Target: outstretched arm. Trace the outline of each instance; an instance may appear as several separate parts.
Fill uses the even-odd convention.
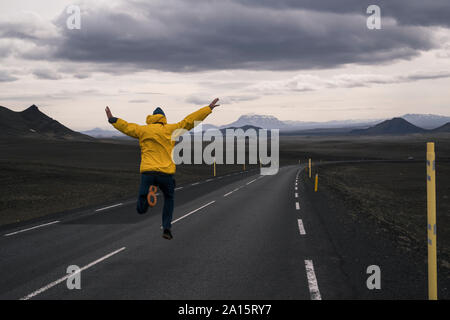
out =
[[[112,124],[116,129],[127,135],[138,139],[141,132],[141,126],[138,125],[133,123],[129,123],[122,119],[117,118],[113,116],[111,111],[108,106],[107,106],[105,110],[108,120],[108,122]]]
[[[181,121],[175,124],[171,125],[173,130],[179,129],[190,130],[197,124],[205,119],[212,111],[215,107],[220,106],[216,103],[219,101],[219,98],[215,98],[209,105],[194,112],[190,114]]]

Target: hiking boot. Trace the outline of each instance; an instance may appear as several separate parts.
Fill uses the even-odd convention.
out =
[[[162,236],[164,238],[169,240],[173,239],[173,237],[171,233],[170,229],[164,229]]]

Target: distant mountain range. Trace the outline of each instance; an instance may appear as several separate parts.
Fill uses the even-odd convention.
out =
[[[291,120],[283,121],[270,115],[246,114],[241,116],[235,121],[229,124],[220,126],[216,126],[209,124],[203,124],[203,130],[214,128],[222,129],[232,127],[242,127],[246,125],[268,129],[278,129],[285,132],[307,130],[315,131],[325,129],[325,131],[337,131],[341,132],[359,128],[367,128],[382,122],[387,119],[351,120],[337,120],[321,122],[293,121]],[[406,120],[412,124],[421,128],[428,129],[433,129],[450,122],[450,117],[430,114],[406,114],[400,117]]]
[[[93,138],[78,132],[71,130],[57,121],[49,117],[40,111],[36,105],[33,105],[28,108],[20,112],[16,112],[4,107],[0,107],[0,137],[14,137],[37,138],[71,140],[93,140]]]
[[[366,129],[378,124],[382,123],[385,119],[365,120],[346,120],[319,122],[287,121],[283,121],[271,115],[245,114],[241,116],[235,121],[227,125],[217,126],[210,124],[202,124],[201,130],[205,131],[211,129],[217,129],[221,130],[229,128],[243,128],[248,127],[270,129],[280,129],[281,134],[288,135],[307,134],[318,135],[347,134],[355,130],[362,129]],[[425,129],[433,129],[450,122],[450,117],[428,114],[407,114],[401,117],[413,125]],[[94,128],[96,129],[81,132],[92,136],[101,138],[122,136],[116,131]]]
[[[359,127],[367,127],[383,120],[351,120],[337,121],[317,122],[295,121],[283,121],[273,116],[269,115],[248,114],[240,116],[236,121],[229,124],[220,126],[216,126],[208,124],[203,124],[203,131],[212,128],[216,128],[220,129],[234,127],[242,127],[248,125],[268,129],[278,129],[284,132],[304,130],[327,129],[345,128],[350,126],[354,128]]]
[[[99,138],[104,138],[119,137],[124,136],[122,133],[116,130],[107,130],[99,128],[95,128],[90,130],[80,132],[84,134],[92,137]]]
[[[446,116],[437,115],[429,114],[406,114],[400,117],[402,118],[418,127],[426,129],[435,129],[444,125],[450,122],[450,117]]]
[[[414,125],[406,120],[402,118],[392,118],[394,119],[384,121],[376,125],[366,129],[353,130],[349,133],[353,134],[366,135],[383,135],[396,134],[394,135],[403,134],[425,133],[427,132],[431,133],[440,132],[450,132],[450,122],[447,123],[437,128],[431,129],[424,129]]]
[[[351,120],[318,122],[284,121],[280,120],[273,116],[253,114],[241,115],[236,121],[227,125],[219,126],[208,124],[203,124],[201,130],[216,129],[220,130],[241,128],[245,130],[249,128],[257,129],[261,128],[268,129],[280,129],[280,133],[286,135],[326,135],[349,134],[369,135],[388,134],[433,133],[450,132],[450,117],[428,114],[408,114],[388,120]],[[2,137],[18,136],[72,140],[91,140],[95,138],[127,138],[125,135],[115,130],[108,130],[97,128],[79,133],[68,128],[41,112],[37,106],[33,105],[24,111],[16,112],[0,106],[0,133]]]
[[[376,135],[381,134],[404,134],[421,133],[426,132],[426,130],[418,127],[409,122],[402,118],[392,118],[394,119],[384,121],[376,125],[366,129],[353,130],[349,133],[356,134]]]

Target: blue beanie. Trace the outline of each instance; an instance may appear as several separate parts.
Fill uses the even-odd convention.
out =
[[[158,107],[153,111],[153,115],[160,114],[164,116],[165,116],[165,114],[163,110],[159,107]]]

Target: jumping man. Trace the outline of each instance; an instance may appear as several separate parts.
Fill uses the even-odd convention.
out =
[[[178,129],[190,130],[195,126],[195,122],[203,121],[212,111],[217,106],[218,98],[212,101],[210,105],[200,109],[189,115],[180,122],[173,124],[168,124],[163,110],[159,107],[155,109],[152,115],[148,115],[146,119],[147,125],[141,125],[129,123],[122,119],[114,117],[108,107],[105,109],[108,120],[116,129],[131,137],[139,139],[141,151],[141,162],[140,167],[141,177],[141,181],[137,203],[137,212],[142,215],[148,210],[149,204],[147,198],[148,193],[151,186],[158,186],[164,195],[164,204],[162,217],[163,235],[165,239],[172,239],[171,226],[172,217],[174,206],[174,200],[175,180],[173,176],[176,170],[176,166],[172,158],[172,151],[176,142],[171,138],[174,131]]]

